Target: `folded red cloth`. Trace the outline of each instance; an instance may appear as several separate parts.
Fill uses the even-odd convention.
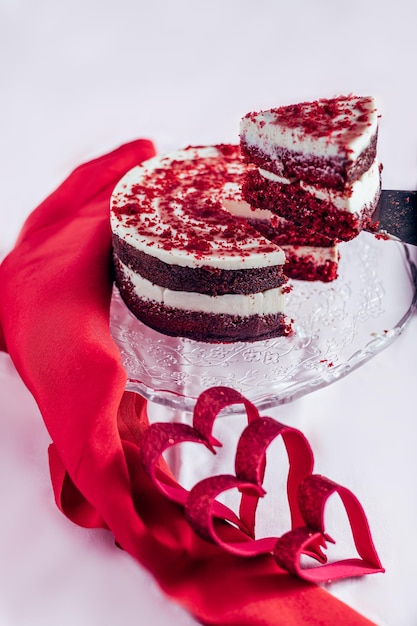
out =
[[[117,348],[109,333],[109,310],[112,290],[111,235],[109,223],[109,199],[116,182],[130,168],[154,154],[152,142],[137,140],[77,168],[60,187],[28,217],[14,249],[0,266],[0,346],[9,352],[19,373],[36,400],[53,442],[50,449],[51,476],[57,504],[64,513],[78,525],[110,529],[118,544],[152,572],[165,592],[188,609],[201,624],[268,626],[334,625],[371,626],[369,621],[319,587],[279,570],[271,554],[248,559],[229,553],[197,536],[186,521],[183,507],[167,499],[144,472],[139,461],[142,436],[148,425],[145,401],[138,395],[125,392],[126,378]],[[171,481],[169,469],[160,461],[159,470]]]

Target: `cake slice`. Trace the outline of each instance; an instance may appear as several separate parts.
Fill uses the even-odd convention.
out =
[[[247,161],[258,167],[249,170],[243,188],[244,197],[248,203],[255,207],[269,210],[307,229],[319,232],[328,237],[349,240],[356,236],[369,223],[379,198],[381,186],[380,169],[377,158],[378,115],[373,97],[342,96],[332,99],[325,99],[276,108],[256,113],[249,113],[241,120],[240,135],[241,151]]]

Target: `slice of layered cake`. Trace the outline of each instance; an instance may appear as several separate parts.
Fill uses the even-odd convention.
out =
[[[379,198],[381,186],[380,171],[376,153],[378,128],[378,115],[373,97],[341,96],[333,99],[325,99],[276,108],[256,113],[249,113],[241,120],[240,135],[241,150],[246,159],[258,167],[249,170],[243,186],[244,197],[248,203],[255,207],[269,210],[293,222],[300,227],[320,233],[332,239],[350,240],[371,222],[371,218]]]

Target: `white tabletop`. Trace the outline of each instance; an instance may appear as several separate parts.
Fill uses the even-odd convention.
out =
[[[25,217],[78,164],[139,136],[153,139],[161,152],[192,144],[236,142],[240,117],[248,111],[332,95],[354,93],[376,96],[381,114],[378,156],[384,165],[383,187],[413,190],[417,180],[417,137],[415,61],[417,57],[416,27],[417,9],[413,0],[368,0],[340,3],[333,0],[257,0],[213,0],[209,3],[188,1],[98,0],[0,0],[0,63],[1,71],[0,160],[1,164],[0,249],[2,257],[11,247]],[[127,555],[114,547],[110,534],[78,528],[64,518],[54,505],[47,464],[48,437],[36,406],[17,375],[7,354],[0,355],[0,534],[0,624],[7,626],[91,626],[136,625],[139,621],[150,626],[172,623],[186,626],[196,622],[180,608],[164,598],[149,574]],[[415,434],[417,320],[413,319],[403,335],[368,363],[337,383],[267,413],[302,430],[313,445],[317,470],[352,490],[364,505],[385,573],[330,586],[328,590],[381,626],[411,626],[417,622],[414,566],[417,559],[417,543],[414,536],[417,515]]]

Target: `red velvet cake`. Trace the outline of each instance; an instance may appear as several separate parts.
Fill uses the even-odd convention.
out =
[[[380,169],[376,154],[378,127],[378,116],[374,101],[372,97],[341,96],[333,99],[327,99],[276,108],[256,113],[248,113],[241,121],[240,135],[241,149],[247,161],[258,167],[249,170],[243,186],[244,197],[251,206],[269,210],[304,228],[321,233],[332,239],[348,240],[358,235],[361,230],[369,224],[380,195]]]
[[[128,172],[117,186],[112,196],[111,215],[116,283],[128,308],[147,325],[163,333],[208,342],[250,341],[291,334],[291,325],[284,312],[284,295],[288,288],[283,270],[285,259],[283,250],[260,233],[243,218],[232,214],[222,205],[221,194],[224,183],[241,184],[246,169],[238,146],[220,145],[212,147],[191,147],[167,156],[155,157]]]

